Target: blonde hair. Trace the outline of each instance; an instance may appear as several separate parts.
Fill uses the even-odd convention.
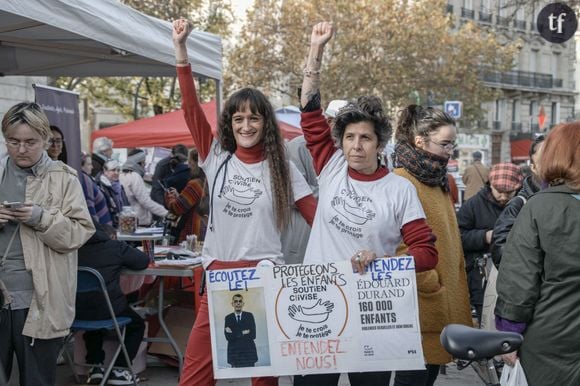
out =
[[[43,141],[48,141],[52,136],[49,120],[39,105],[33,102],[21,102],[11,107],[5,114],[2,120],[2,134],[6,137],[8,131],[14,129],[17,125],[26,124],[34,131],[39,134]]]

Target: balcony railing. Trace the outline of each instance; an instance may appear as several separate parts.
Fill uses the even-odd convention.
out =
[[[461,17],[470,19],[474,19],[475,14],[474,10],[461,7]]]
[[[522,132],[522,123],[520,122],[512,122],[511,125],[511,131],[514,132]]]
[[[525,87],[540,88],[545,88],[562,87],[563,82],[559,79],[554,79],[552,75],[532,72],[518,71],[511,71],[502,73],[495,72],[484,74],[483,80],[487,82],[500,84],[513,85]]]
[[[481,22],[488,23],[492,23],[492,14],[484,11],[480,11],[479,14],[479,21]]]
[[[521,30],[525,30],[526,28],[526,21],[522,20],[517,20],[517,19],[513,21],[513,24],[514,28]]]
[[[554,78],[554,82],[553,84],[555,88],[562,88],[563,86],[563,80],[561,79],[556,78],[555,80]]]
[[[494,131],[498,131],[501,130],[501,121],[493,121],[492,124],[492,128]]]
[[[496,21],[497,19],[497,23],[499,26],[508,27],[509,27],[510,21],[510,19],[506,17],[498,16],[497,15]]]

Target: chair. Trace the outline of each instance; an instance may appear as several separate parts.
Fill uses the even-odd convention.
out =
[[[132,320],[128,317],[116,317],[106,287],[103,277],[98,271],[92,268],[79,266],[77,280],[77,294],[95,291],[103,292],[111,318],[103,320],[85,320],[75,319],[72,324],[70,334],[65,338],[64,348],[70,341],[75,332],[82,331],[86,331],[107,330],[115,332],[119,344],[106,370],[100,385],[104,385],[107,381],[112,371],[115,367],[114,364],[122,350],[128,367],[123,369],[128,369],[133,378],[133,384],[137,385],[137,378],[132,369],[130,359],[124,343],[125,332],[125,328]],[[73,371],[76,383],[82,383],[74,370],[74,365],[88,367],[93,367],[93,364],[86,364],[74,363],[66,349],[65,348],[64,354]]]

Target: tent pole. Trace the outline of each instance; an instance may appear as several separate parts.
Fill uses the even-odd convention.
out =
[[[220,79],[216,79],[216,107],[217,121],[215,122],[219,122],[220,114],[221,116],[222,98],[222,87]]]

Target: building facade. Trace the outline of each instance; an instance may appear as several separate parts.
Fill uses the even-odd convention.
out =
[[[477,132],[489,135],[491,144],[489,157],[490,163],[504,162],[512,160],[510,141],[521,139],[531,139],[535,135],[544,133],[557,123],[575,119],[575,82],[576,44],[574,38],[562,44],[550,43],[541,37],[536,26],[537,15],[548,2],[540,1],[537,5],[515,8],[512,0],[448,0],[448,11],[457,19],[458,25],[472,21],[483,27],[496,31],[501,42],[516,42],[519,51],[514,60],[513,70],[507,72],[487,74],[483,79],[486,86],[500,90],[500,96],[494,101],[486,103],[482,106],[485,111],[484,119],[478,123]]]

